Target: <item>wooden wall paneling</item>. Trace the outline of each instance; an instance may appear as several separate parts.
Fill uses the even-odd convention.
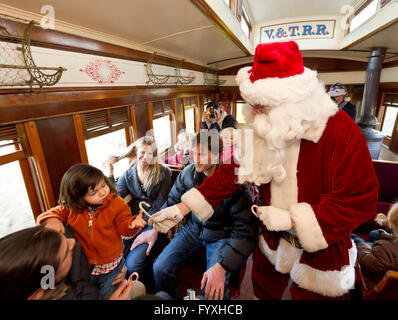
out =
[[[153,121],[154,117],[153,110],[153,106],[152,102],[149,102],[148,105],[148,112],[147,116],[149,117],[149,125],[151,130],[153,130]],[[153,131],[152,134],[153,136]]]
[[[38,131],[35,122],[31,121],[25,123],[25,131],[26,131],[33,157],[39,176],[44,199],[45,211],[56,205],[56,203],[46,161],[43,151]]]
[[[206,94],[209,95],[213,92],[217,91],[218,87],[207,87],[201,86],[199,87],[152,88],[78,88],[55,88],[61,92],[47,90],[46,94],[16,93],[2,94],[2,90],[0,90],[0,123],[5,124],[23,121],[39,120],[54,117],[70,115],[79,112],[90,112],[96,110],[118,106],[145,104],[151,101],[178,98],[190,95]]]
[[[185,111],[183,98],[179,98],[175,99],[177,123],[177,130],[178,132],[185,129]]]
[[[172,102],[172,107],[173,119],[173,123],[175,130],[175,135],[177,138],[179,131],[178,118],[178,114],[176,104],[176,99],[173,99]]]
[[[205,103],[205,97],[202,95],[198,97],[198,109],[197,126],[197,131],[201,130],[200,129],[201,124],[202,120],[202,116],[203,110]]]
[[[195,132],[199,132],[198,131],[200,127],[200,120],[201,118],[199,117],[200,101],[200,96],[196,96],[196,97],[195,101],[196,105],[194,112],[194,118]]]
[[[80,157],[80,162],[88,164],[88,160],[86,147],[85,142],[85,132],[84,125],[82,121],[81,116],[80,114],[75,114],[72,116],[75,129],[75,132],[78,144],[79,151]]]
[[[135,107],[134,105],[131,105],[129,108],[130,115],[131,121],[132,126],[133,136],[131,140],[131,143],[138,139],[137,124],[136,118]]]
[[[392,134],[391,141],[390,150],[395,153],[398,153],[398,115],[395,120],[394,128]]]
[[[36,125],[45,161],[46,161],[52,190],[56,199],[58,198],[60,185],[61,180],[64,174],[73,164],[80,163],[82,159],[81,159],[78,140],[75,132],[75,128],[73,118],[69,116],[55,118],[36,121]]]
[[[134,105],[136,124],[136,130],[137,134],[135,138],[137,139],[146,135],[146,134],[151,128],[151,126],[148,113],[148,104],[136,104],[138,105]]]

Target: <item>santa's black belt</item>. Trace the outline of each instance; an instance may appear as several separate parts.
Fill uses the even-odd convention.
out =
[[[283,238],[293,246],[294,246],[299,249],[302,249],[302,247],[297,236],[294,235],[286,231],[281,231],[283,232],[280,232],[282,238]]]

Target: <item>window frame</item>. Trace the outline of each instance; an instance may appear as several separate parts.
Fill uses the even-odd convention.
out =
[[[20,168],[29,202],[34,219],[42,212],[47,209],[43,194],[43,190],[37,174],[37,169],[35,166],[35,162],[32,158],[32,150],[31,150],[26,129],[25,123],[12,124],[16,127],[17,137],[14,141],[15,152],[13,152],[0,156],[0,166],[13,162],[18,161],[19,167]]]
[[[346,34],[353,32],[351,29],[352,20],[357,16],[373,2],[374,0],[365,0],[360,6],[355,9],[354,14],[350,17],[349,18],[349,27]],[[376,0],[377,1],[376,10],[374,14],[370,17],[361,23],[356,29],[368,21],[376,15],[380,8],[380,0]]]

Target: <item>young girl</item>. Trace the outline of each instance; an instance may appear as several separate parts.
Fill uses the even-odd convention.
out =
[[[386,271],[391,270],[398,271],[398,203],[395,203],[390,209],[387,215],[382,214],[378,214],[375,221],[382,225],[388,224],[388,225],[393,231],[392,235],[380,229],[379,234],[380,239],[375,241],[373,245],[365,242],[357,244],[359,265],[360,264],[366,284],[369,289],[378,283],[383,277]]]
[[[90,280],[97,285],[104,299],[108,299],[117,287],[111,285],[124,266],[122,236],[135,236],[147,223],[141,218],[142,214],[133,217],[126,203],[117,195],[114,187],[99,169],[85,164],[77,164],[69,168],[62,178],[59,199],[59,205],[39,215],[37,219],[37,223],[64,233],[64,224],[68,224],[81,244],[86,254],[88,262],[92,268]]]
[[[220,134],[220,136],[222,140],[223,147],[223,151],[220,157],[220,161],[224,163],[231,163],[232,157],[237,145],[237,134],[236,129],[232,127],[228,127],[228,128],[223,129]]]
[[[175,155],[164,159],[164,163],[176,166],[180,169],[182,169],[189,164],[193,163],[193,151],[191,141],[195,136],[193,133],[183,132],[178,135],[178,139],[175,148]]]

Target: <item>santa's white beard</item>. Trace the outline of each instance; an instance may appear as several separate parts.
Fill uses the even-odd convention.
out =
[[[283,181],[286,176],[286,171],[284,167],[286,158],[286,148],[291,141],[302,138],[306,130],[310,127],[310,123],[314,120],[314,115],[301,109],[296,106],[286,105],[272,108],[267,114],[263,114],[251,115],[252,107],[246,107],[243,113],[246,121],[246,124],[242,131],[248,130],[252,130],[252,140],[247,135],[243,134],[246,138],[241,140],[241,148],[238,152],[237,159],[241,159],[238,171],[238,183],[253,182],[257,185],[265,184],[275,180],[277,183]]]

